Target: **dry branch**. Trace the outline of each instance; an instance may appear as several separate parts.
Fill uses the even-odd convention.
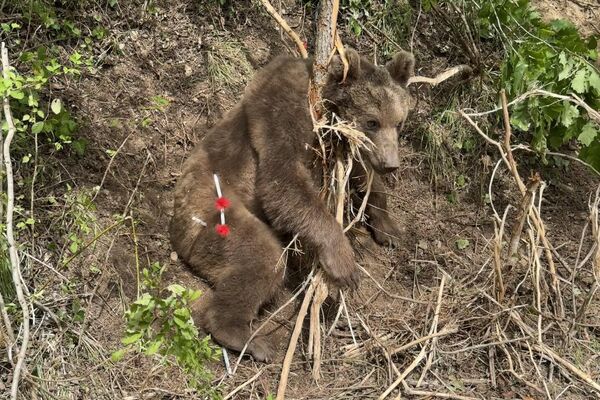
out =
[[[472,73],[472,69],[469,65],[462,64],[451,68],[439,74],[433,78],[421,76],[414,76],[409,79],[407,85],[410,85],[416,83],[426,83],[434,87],[443,82],[458,74],[464,75],[468,75]]]
[[[479,127],[464,111],[460,110],[459,114],[464,117],[487,142],[495,146],[499,150],[502,160],[514,179],[522,196],[526,196],[527,188],[518,172],[518,168],[512,153],[512,146],[510,145],[511,135],[511,130],[507,99],[503,89],[501,95],[505,132],[503,143],[493,140],[486,134]],[[538,208],[534,204],[530,209],[529,216],[544,247],[544,252],[548,265],[551,277],[551,286],[555,294],[559,307],[559,313],[560,317],[564,317],[564,311],[557,272],[552,253],[552,247],[547,239],[545,227]]]
[[[309,89],[309,105],[314,124],[315,131],[319,130],[321,124],[319,121],[324,112],[321,99],[321,89],[325,83],[327,75],[327,67],[334,50],[334,43],[340,53],[346,72],[347,66],[347,61],[344,56],[342,43],[336,33],[339,0],[324,0],[321,4],[320,12],[317,24],[317,34],[314,67],[315,75]],[[310,326],[309,335],[309,354],[313,359],[313,376],[316,381],[320,375],[321,351],[321,330],[319,317],[321,306],[329,294],[329,290],[322,270],[319,270],[313,278],[310,286],[305,295],[292,335],[284,361],[276,399],[284,399],[290,367],[297,344],[298,338],[310,303],[311,306]],[[338,176],[338,189],[336,207],[336,220],[343,226],[345,186],[346,182],[350,175],[351,163],[348,167],[347,174],[345,174],[341,154],[337,153],[336,169]],[[292,38],[299,44],[299,38],[276,12],[267,0],[261,0],[269,12]],[[305,59],[307,55],[305,51],[301,51]]]
[[[422,337],[412,341],[406,344],[396,348],[389,352],[391,356],[407,350],[413,347],[418,344],[428,341],[431,339],[453,334],[458,332],[458,326],[446,326],[441,330]]]
[[[304,58],[308,58],[308,54],[304,44],[297,34],[295,33],[285,20],[275,9],[268,0],[260,0],[261,2],[269,13],[295,43],[303,59]]]
[[[276,400],[284,400],[292,360],[302,328],[304,320],[307,314],[309,304],[315,290],[316,283],[317,279],[313,278],[312,282],[306,291],[304,299],[298,314],[285,357],[282,366],[282,370],[278,387]],[[322,273],[320,270],[318,274]]]
[[[526,188],[526,192],[521,201],[521,202],[516,219],[517,223],[513,225],[510,241],[508,254],[509,256],[509,263],[513,262],[514,257],[517,255],[520,241],[521,235],[527,215],[529,216],[534,194],[542,181],[537,173],[529,182]]]
[[[4,115],[8,126],[8,131],[4,143],[3,154],[7,185],[6,233],[11,264],[12,278],[23,319],[22,326],[23,337],[21,343],[13,373],[11,389],[11,400],[17,400],[19,383],[21,372],[25,368],[24,364],[30,335],[29,320],[29,303],[25,300],[19,261],[16,244],[13,231],[13,215],[15,206],[14,201],[14,186],[12,166],[12,161],[10,153],[10,146],[15,133],[15,127],[8,98],[5,96],[3,100]],[[7,80],[10,67],[8,56],[8,51],[3,41],[1,47],[1,54],[4,80]]]
[[[427,348],[430,340],[434,340],[440,335],[435,335],[437,332],[437,325],[442,302],[443,295],[446,279],[446,275],[443,273],[439,288],[436,307],[428,338],[417,356],[413,361],[405,370],[378,398],[378,400],[382,400],[388,397],[391,392],[401,384],[404,380],[420,363],[427,355]]]

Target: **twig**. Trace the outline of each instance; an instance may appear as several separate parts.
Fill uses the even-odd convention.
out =
[[[92,201],[94,201],[100,192],[100,191],[104,184],[105,180],[112,165],[116,157],[122,149],[131,135],[131,133],[126,136],[126,137],[122,142],[120,146],[117,149],[111,156],[104,173],[96,192],[92,198]]]
[[[378,397],[378,400],[382,400],[386,398],[409,374],[413,371],[426,356],[426,345],[421,350],[417,356],[413,361],[398,377],[386,390],[383,394]]]
[[[497,287],[497,298],[499,302],[503,301],[505,295],[505,291],[504,280],[503,276],[501,256],[503,243],[504,231],[507,216],[510,206],[505,209],[499,228],[497,228],[497,224],[494,220],[495,227],[494,225],[495,235],[493,253],[494,269]]]
[[[533,196],[541,182],[539,175],[537,173],[527,185],[526,192],[521,201],[516,220],[518,221],[513,226],[511,235],[508,256],[509,254],[509,260],[514,261],[518,251],[521,235],[526,218],[530,213],[531,208],[533,204],[532,203]]]
[[[389,297],[396,299],[402,300],[418,304],[429,304],[429,302],[422,300],[418,300],[403,296],[391,293],[387,290],[370,274],[368,270],[363,267],[359,264],[357,264],[360,270],[368,276],[376,285],[381,291]]]
[[[315,289],[317,279],[313,278],[310,285],[306,291],[303,302],[297,316],[296,321],[282,366],[282,370],[278,387],[276,400],[285,400],[285,393],[287,386],[288,378],[292,360],[294,355],[300,333],[301,332],[304,320],[307,314],[309,304]],[[318,271],[317,275],[322,274],[322,271]]]
[[[79,250],[63,263],[63,267],[66,267],[68,265],[77,257],[98,240],[110,231],[115,228],[119,226],[132,217],[126,216],[128,217],[123,218],[106,228],[88,242],[82,246]]]
[[[227,400],[232,398],[245,387],[256,380],[257,379],[264,373],[265,369],[264,368],[260,370],[256,373],[256,374],[242,384],[237,387],[223,398],[223,400]]]
[[[313,377],[317,382],[320,377],[321,357],[321,339],[320,312],[322,305],[329,294],[329,290],[322,274],[318,274],[315,278],[316,282],[314,296],[312,300],[309,333],[309,355],[313,360],[313,366],[312,371]],[[348,167],[347,175],[344,166],[340,148],[336,152],[336,170],[337,186],[336,209],[336,219],[339,224],[343,226],[343,220],[346,183],[350,175],[351,164]]]
[[[600,123],[600,112],[595,110],[580,98],[573,94],[570,96],[561,95],[541,89],[534,89],[519,96],[506,105],[510,106],[519,103],[528,98],[534,96],[546,96],[568,101],[582,107],[587,111],[589,116],[598,123]],[[477,113],[464,114],[471,117],[477,117],[492,114],[503,109],[499,107],[488,111]]]
[[[551,348],[543,343],[539,344],[532,344],[533,349],[541,353],[545,354],[560,365],[574,374],[579,378],[590,386],[597,392],[596,397],[600,398],[600,384],[593,380],[590,375],[586,373],[567,360],[562,357]]]
[[[397,348],[396,348],[389,352],[391,356],[395,355],[408,349],[416,345],[434,338],[445,336],[451,334],[458,333],[458,326],[453,325],[451,326],[446,326],[438,332],[433,333],[426,336],[421,337]]]
[[[413,371],[426,356],[427,352],[427,343],[425,343],[418,355],[408,367],[404,371],[378,398],[378,400],[384,400],[399,384],[403,382],[406,377]],[[437,331],[437,324],[441,307],[443,292],[446,280],[446,274],[443,274],[439,289],[436,308],[430,331],[430,335],[435,341],[435,336],[431,336]]]
[[[299,37],[288,24],[285,20],[275,9],[268,0],[260,0],[263,5],[269,13],[295,43],[303,59],[304,58],[308,58],[308,54],[303,42]]]
[[[372,183],[374,178],[374,170],[370,170],[366,173],[368,174],[368,178],[366,191],[360,207],[354,219],[344,228],[344,232],[346,232],[352,228],[355,224],[361,220],[364,215],[364,213],[368,204],[368,201],[372,187]]]
[[[466,396],[457,395],[457,394],[437,392],[433,392],[413,389],[405,382],[403,382],[404,389],[409,395],[414,396],[420,396],[428,398],[430,397],[434,397],[447,399],[464,400],[478,400],[478,398]]]
[[[24,368],[24,364],[30,335],[29,318],[29,305],[25,298],[21,279],[20,265],[13,230],[14,196],[14,186],[11,155],[10,154],[10,146],[15,133],[15,127],[8,98],[4,96],[3,101],[4,114],[8,127],[8,131],[4,142],[3,153],[7,184],[6,233],[10,258],[13,284],[15,285],[16,293],[23,317],[22,326],[23,336],[18,354],[17,361],[13,371],[11,390],[11,399],[16,400],[18,395],[19,381],[21,373]],[[8,80],[8,72],[10,68],[7,49],[4,42],[1,43],[1,54],[4,80]]]
[[[234,376],[239,366],[247,348],[249,344],[275,315],[276,315],[295,300],[306,288],[310,284],[312,283],[313,273],[314,275],[314,268],[303,283],[301,287],[297,290],[295,294],[276,310],[259,325],[254,331],[247,341],[245,345],[240,352],[239,356],[235,365],[230,375]]]
[[[472,69],[469,65],[462,64],[451,68],[439,74],[433,78],[421,76],[416,76],[410,77],[408,81],[407,86],[415,83],[425,83],[429,84],[434,87],[441,83],[458,74],[472,74]]]
[[[432,335],[437,332],[439,319],[439,316],[441,309],[443,294],[445,284],[447,275],[442,271],[442,281],[441,279],[438,295],[436,306],[432,322],[430,329],[429,334]],[[417,386],[420,386],[427,372],[432,364],[433,358],[436,348],[438,337],[434,336],[431,341],[431,345],[426,364],[417,383]]]

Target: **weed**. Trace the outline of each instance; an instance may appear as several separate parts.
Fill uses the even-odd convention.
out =
[[[219,87],[225,86],[234,87],[238,87],[246,83],[253,74],[253,68],[245,56],[241,43],[233,40],[224,40],[220,41],[215,41],[206,55],[207,59],[207,71],[213,84]]]
[[[220,351],[212,345],[208,336],[199,339],[197,330],[192,319],[189,304],[201,295],[201,291],[188,289],[177,284],[167,285],[166,290],[162,290],[161,285],[162,278],[165,268],[158,263],[153,263],[149,269],[144,269],[142,286],[143,292],[125,313],[127,324],[126,336],[121,341],[126,347],[115,352],[112,357],[113,361],[119,361],[128,349],[135,348],[150,356],[174,357],[178,364],[188,375],[191,385],[198,389],[202,394],[214,399],[220,398],[219,392],[210,385],[211,375],[205,363],[218,360],[220,356]]]

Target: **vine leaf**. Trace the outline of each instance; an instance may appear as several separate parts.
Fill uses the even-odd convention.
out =
[[[576,74],[572,82],[571,81],[571,86],[576,92],[581,94],[585,92],[587,88],[588,82],[586,75],[587,70],[583,69],[580,69]]]
[[[579,111],[577,107],[571,104],[567,101],[563,101],[563,109],[561,115],[561,122],[563,126],[568,127],[572,125],[574,120],[579,117]]]
[[[596,137],[598,133],[598,132],[593,123],[590,122],[585,125],[582,130],[579,136],[578,135],[578,139],[583,145],[588,146],[593,142]]]

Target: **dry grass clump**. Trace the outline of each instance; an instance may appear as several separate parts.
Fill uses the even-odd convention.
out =
[[[253,74],[254,70],[247,58],[243,48],[243,44],[233,39],[212,38],[209,48],[206,52],[206,67],[208,75],[213,85],[217,87],[239,87],[247,83]]]

